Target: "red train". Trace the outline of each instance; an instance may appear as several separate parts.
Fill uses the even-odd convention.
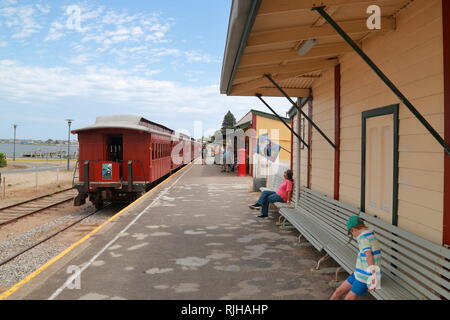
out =
[[[78,172],[78,179],[74,179],[74,186],[79,192],[74,202],[75,207],[86,203],[86,197],[98,208],[103,206],[104,201],[121,202],[128,202],[133,201],[150,189],[158,182],[192,160],[199,154],[201,145],[188,136],[174,131],[162,125],[153,122],[139,116],[129,115],[98,116],[94,125],[72,131],[73,134],[78,134],[79,147]]]

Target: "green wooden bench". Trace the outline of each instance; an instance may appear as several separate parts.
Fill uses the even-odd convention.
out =
[[[349,241],[345,224],[348,217],[352,215],[359,215],[372,230],[376,232],[379,239],[382,251],[382,274],[381,289],[370,292],[376,299],[400,300],[423,299],[450,299],[450,277],[450,261],[450,250],[394,226],[388,224],[353,207],[306,188],[302,188],[297,208],[280,208],[279,213],[289,222],[319,251],[323,251],[349,273],[353,272],[355,265],[357,253],[357,245],[356,240]]]

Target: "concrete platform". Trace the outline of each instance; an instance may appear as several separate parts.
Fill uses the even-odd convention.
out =
[[[248,209],[248,204],[254,202],[258,195],[250,191],[251,178],[241,178],[229,173],[220,173],[220,166],[190,165],[155,189],[140,202],[87,241],[53,264],[11,295],[9,299],[256,299],[328,299],[333,290],[327,285],[333,276],[311,274],[310,269],[320,256],[313,248],[306,246],[299,247],[295,245],[297,235],[295,230],[283,230],[276,226],[274,219],[256,219],[259,212]],[[81,268],[79,288],[72,288],[79,283],[67,280],[75,268]]]

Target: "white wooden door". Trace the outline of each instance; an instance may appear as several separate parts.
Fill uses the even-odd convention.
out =
[[[393,178],[394,162],[393,145],[394,141],[393,114],[366,118],[366,175],[365,198],[365,211],[369,214],[375,215],[387,223],[392,223],[393,219]]]

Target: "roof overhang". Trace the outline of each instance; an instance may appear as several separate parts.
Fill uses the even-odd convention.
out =
[[[359,43],[375,34],[391,31],[395,29],[395,16],[410,0],[300,0],[233,0],[231,11],[223,63],[220,89],[221,93],[233,96],[254,96],[259,93],[265,96],[279,96],[283,95],[263,75],[270,75],[291,97],[308,97],[313,84],[321,75],[323,71],[338,64],[340,56],[352,50],[326,21],[312,8],[318,6],[326,5],[326,12],[333,17],[352,39]],[[381,9],[381,29],[368,29],[367,24],[367,9],[369,5],[378,5]],[[302,56],[298,52],[308,39],[317,39],[316,44]]]

